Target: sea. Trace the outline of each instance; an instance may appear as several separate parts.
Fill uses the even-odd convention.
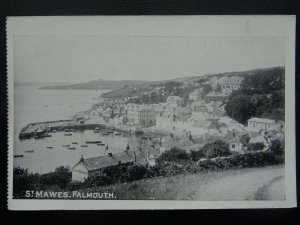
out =
[[[141,138],[137,136],[126,133],[125,132],[118,136],[112,134],[106,135],[102,135],[108,130],[101,130],[100,133],[96,133],[92,130],[76,131],[70,136],[64,136],[64,131],[52,133],[52,137],[40,139],[30,139],[20,140],[18,136],[22,128],[28,124],[34,122],[68,119],[77,112],[81,112],[89,109],[99,96],[108,90],[41,90],[36,87],[15,87],[14,94],[14,155],[23,155],[23,157],[14,157],[14,167],[27,168],[29,172],[42,174],[52,172],[59,166],[67,166],[71,168],[79,161],[82,154],[84,158],[103,156],[109,152],[114,153],[123,152],[128,144],[133,147],[141,143]],[[95,144],[88,144],[88,147],[81,147],[81,145],[86,145],[85,141],[100,141],[109,147],[107,151],[104,146],[98,146]],[[76,149],[69,149],[62,145],[69,145]],[[79,144],[71,144],[76,141]]]

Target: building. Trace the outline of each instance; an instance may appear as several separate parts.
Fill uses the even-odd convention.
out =
[[[178,96],[169,96],[168,98],[167,96],[166,102],[168,106],[175,106],[173,107],[183,106],[184,102],[183,98],[182,98]]]
[[[132,104],[128,104],[127,107],[127,116],[128,124],[131,125],[145,127],[154,126],[156,123],[156,113],[152,106],[150,105],[144,105]]]
[[[223,93],[219,93],[211,92],[212,93],[208,93],[207,96],[206,94],[204,98],[206,103],[208,103],[214,101],[218,101],[222,102],[227,100],[228,99],[228,95]]]
[[[108,155],[90,158],[84,159],[82,155],[79,162],[75,164],[72,168],[72,181],[83,181],[90,177],[96,176],[102,172],[104,168],[113,167],[121,165],[133,165],[133,164],[155,166],[155,160],[159,155],[159,151],[153,148],[148,149],[131,151],[128,150],[121,153],[116,154],[108,153]]]
[[[203,88],[198,88],[200,89],[196,89],[189,94],[189,100],[192,101],[198,101],[202,99],[203,92]]]
[[[272,119],[256,118],[256,117],[248,120],[248,126],[249,130],[258,132],[261,131],[268,131],[272,130],[279,131],[277,132],[283,131],[284,124],[283,121],[276,121]]]
[[[237,137],[235,137],[228,142],[229,146],[229,150],[232,152],[239,152],[239,153],[243,152],[243,144],[241,143],[239,138]]]

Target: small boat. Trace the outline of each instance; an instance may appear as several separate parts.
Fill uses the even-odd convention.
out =
[[[75,129],[71,129],[68,131],[72,132],[75,132]]]
[[[73,150],[77,149],[74,147],[69,147],[68,149]]]
[[[101,130],[99,129],[101,128],[97,127],[93,130],[97,131],[95,130]]]
[[[107,133],[103,133],[103,135],[110,135]]]
[[[72,144],[78,144],[78,142],[72,142]]]
[[[70,147],[70,145],[62,145],[62,147]]]
[[[53,133],[56,133],[56,130],[52,130]]]
[[[107,133],[114,133],[114,131],[107,131]]]
[[[65,129],[65,132],[69,132],[69,129]]]
[[[120,135],[122,134],[118,132],[114,132],[114,134],[115,136]]]
[[[45,148],[52,149],[54,148],[52,146],[48,146]]]
[[[52,135],[47,133],[43,134],[39,137],[52,137]]]
[[[24,152],[28,153],[33,153],[35,151],[33,150],[28,150]]]
[[[81,147],[88,147],[88,145],[81,145]]]
[[[86,141],[86,144],[95,144],[102,143],[102,141]]]
[[[23,157],[25,156],[23,155],[14,155],[14,158]]]
[[[72,136],[72,133],[66,133],[63,135],[68,136]]]
[[[98,143],[97,146],[105,146],[105,143]]]
[[[97,130],[94,130],[94,133],[99,133],[101,131]]]

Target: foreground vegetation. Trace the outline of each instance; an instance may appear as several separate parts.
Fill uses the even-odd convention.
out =
[[[189,153],[179,148],[173,148],[165,152],[158,158],[155,166],[151,167],[142,166],[138,165],[107,167],[97,176],[88,178],[83,182],[71,182],[71,173],[69,167],[58,167],[55,172],[43,175],[29,173],[26,169],[14,168],[13,187],[14,198],[24,198],[25,190],[48,190],[57,191],[61,190],[65,191],[82,190],[86,190],[91,188],[104,187],[120,183],[124,183],[158,177],[169,177],[177,175],[205,173],[213,171],[218,171],[232,169],[238,169],[256,167],[261,167],[280,164],[284,163],[284,143],[274,139],[269,150],[265,152],[259,151],[250,151],[244,154],[231,154],[226,143],[220,141],[216,141],[212,143],[208,143],[197,151],[193,151]]]

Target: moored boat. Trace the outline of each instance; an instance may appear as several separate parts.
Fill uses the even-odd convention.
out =
[[[66,133],[63,135],[68,136],[72,136],[72,133]]]
[[[115,131],[114,134],[115,136],[120,135],[122,134],[120,133]]]
[[[48,146],[45,148],[52,149],[54,148],[52,146]]]
[[[88,147],[88,145],[79,145],[82,147]]]
[[[98,143],[97,146],[105,146],[105,143]]]
[[[102,143],[102,141],[86,141],[86,144],[95,144]]]
[[[14,158],[23,157],[25,156],[23,155],[14,155]]]
[[[74,147],[69,147],[68,149],[73,150],[77,149]]]
[[[70,147],[70,145],[62,145],[62,147]]]
[[[78,142],[72,142],[72,144],[78,144]]]
[[[24,152],[28,153],[33,153],[35,151],[33,150],[28,150]]]

